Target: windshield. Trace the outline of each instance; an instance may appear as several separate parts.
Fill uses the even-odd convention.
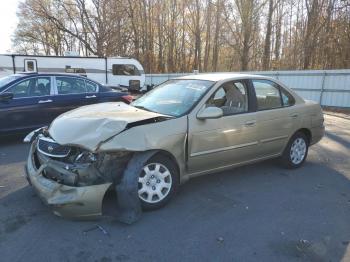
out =
[[[10,75],[8,76],[7,76],[0,78],[0,89],[4,86],[16,79],[20,78],[20,76],[18,75]]]
[[[138,108],[159,113],[176,117],[180,116],[188,112],[192,107],[202,96],[215,82],[210,81],[200,80],[178,79],[170,80],[160,85],[148,93],[147,93],[132,103],[132,105]]]

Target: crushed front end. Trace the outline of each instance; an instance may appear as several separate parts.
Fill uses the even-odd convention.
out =
[[[25,169],[29,183],[33,186],[44,203],[51,207],[56,215],[72,218],[93,218],[102,214],[102,203],[106,192],[114,185],[118,183],[128,162],[132,155],[130,152],[124,151],[113,153],[102,153],[96,154],[82,148],[71,146],[64,146],[57,143],[49,137],[48,133],[42,132],[36,137],[31,146],[29,155]]]

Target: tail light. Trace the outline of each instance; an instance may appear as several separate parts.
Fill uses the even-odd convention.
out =
[[[134,99],[135,98],[131,95],[126,95],[122,96],[122,98],[124,101],[125,102],[128,104],[130,104]]]

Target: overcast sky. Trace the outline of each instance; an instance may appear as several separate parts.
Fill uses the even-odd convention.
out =
[[[0,15],[0,54],[11,53],[11,49],[12,45],[11,40],[13,34],[16,28],[17,22],[16,10],[19,2],[24,1],[22,0],[1,0]]]

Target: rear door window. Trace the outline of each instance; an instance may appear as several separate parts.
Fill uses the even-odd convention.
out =
[[[56,77],[56,82],[58,94],[75,94],[86,93],[86,88],[85,81],[81,79],[72,77]]]
[[[282,107],[282,102],[279,87],[277,84],[271,81],[267,80],[252,80],[253,85],[255,90],[257,101],[257,109],[260,110],[265,110],[278,108]]]

